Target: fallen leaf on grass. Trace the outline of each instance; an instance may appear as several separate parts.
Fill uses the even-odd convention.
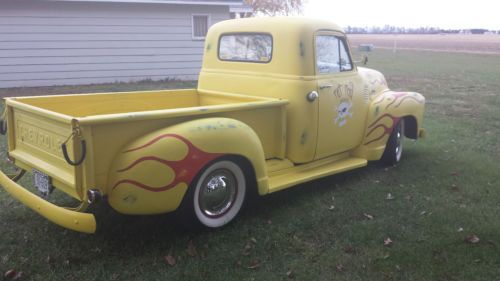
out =
[[[55,261],[53,257],[49,255],[48,257],[47,255],[46,262],[46,263],[52,265]]]
[[[18,271],[14,269],[9,269],[11,270],[6,271],[4,275],[4,278],[10,280],[18,280],[22,278],[23,274],[23,272],[22,271]]]
[[[365,215],[363,216],[369,220],[373,220],[374,218],[374,216],[370,214],[365,213],[362,215]]]
[[[393,244],[393,242],[389,237],[385,239],[384,242],[384,246],[389,246]]]
[[[13,277],[16,273],[16,270],[12,269],[8,270],[4,273],[4,278],[9,278],[9,279]]]
[[[386,200],[392,200],[396,198],[390,193],[387,193]]]
[[[250,269],[255,269],[253,270],[260,268],[261,266],[261,261],[259,259],[255,259],[253,260],[252,260],[249,267],[247,268]]]
[[[387,279],[393,279],[394,273],[392,272],[383,272],[383,274],[386,278]]]
[[[198,254],[195,244],[194,246],[194,242],[191,240],[189,240],[187,248],[187,252],[189,256],[194,257],[198,255]]]
[[[165,262],[170,266],[172,266],[176,265],[176,261],[175,257],[172,256],[172,255],[168,255],[163,258],[165,258]]]
[[[344,272],[345,271],[345,267],[341,264],[337,265],[336,266],[336,271],[340,273],[340,272]]]
[[[252,237],[250,238],[250,242],[254,243],[252,244],[257,244],[257,242],[256,238]]]
[[[242,253],[243,256],[249,256],[252,249],[253,249],[252,245],[251,245],[247,243],[244,248],[243,252]]]
[[[459,227],[457,230],[457,232],[463,232],[464,231],[463,227]]]
[[[450,175],[455,176],[459,176],[459,172],[455,171],[454,171],[450,173]]]
[[[353,247],[351,246],[347,246],[344,248],[344,252],[350,254],[354,253],[355,251]]]
[[[329,210],[334,210],[335,208],[335,206],[334,205],[330,205]]]
[[[473,244],[476,244],[480,242],[480,238],[477,235],[473,234],[471,235],[470,235],[465,238],[465,242]]]
[[[290,271],[287,271],[286,275],[289,279],[293,279],[294,277],[293,271],[292,270],[288,270]]]

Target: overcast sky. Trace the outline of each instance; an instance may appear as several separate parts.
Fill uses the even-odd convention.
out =
[[[500,1],[496,0],[476,0],[472,1],[450,0],[357,0],[308,0],[304,12],[305,16],[317,17],[329,19],[344,27],[349,26],[363,27],[366,26],[380,26],[389,25],[409,27],[438,27],[448,29],[475,28],[482,28],[500,30]]]

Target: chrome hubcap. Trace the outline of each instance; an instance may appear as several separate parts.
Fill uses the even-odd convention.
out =
[[[237,191],[237,182],[235,176],[229,171],[225,169],[219,169],[208,175],[203,182],[200,190],[199,199],[199,206],[204,215],[211,217],[218,217],[225,214],[232,206],[236,197]]]

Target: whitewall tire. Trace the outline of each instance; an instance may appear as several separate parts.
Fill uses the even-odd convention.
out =
[[[228,160],[221,160],[211,164],[204,170],[191,187],[193,190],[189,199],[191,204],[189,204],[194,212],[194,217],[201,226],[212,228],[218,228],[226,225],[236,217],[244,204],[247,189],[245,175],[240,166],[233,162]]]

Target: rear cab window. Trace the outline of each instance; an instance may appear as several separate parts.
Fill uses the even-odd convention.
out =
[[[223,61],[247,62],[254,63],[268,63],[272,60],[273,44],[273,40],[271,35],[262,33],[237,33],[233,34],[224,34],[221,36],[219,41],[218,58]]]

